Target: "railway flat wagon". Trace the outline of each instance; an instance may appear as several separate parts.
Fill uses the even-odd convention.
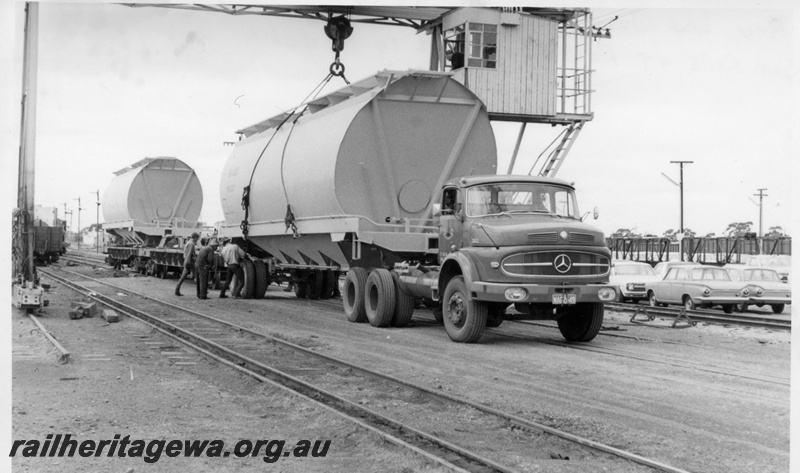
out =
[[[107,248],[108,262],[116,267],[125,264],[143,273],[165,275],[172,271],[179,271],[183,261],[182,248],[184,241],[194,232],[200,232],[199,218],[203,203],[202,187],[194,170],[181,160],[171,157],[156,157],[143,159],[115,173],[116,177],[109,183],[103,198],[104,230],[111,235],[111,241]]]
[[[368,322],[377,327],[408,325],[417,302],[432,306],[452,341],[477,342],[485,327],[501,323],[508,305],[515,304],[530,318],[556,319],[566,339],[588,342],[598,333],[603,316],[603,302],[617,297],[614,289],[607,285],[611,258],[601,231],[582,223],[572,185],[562,180],[525,176],[496,176],[496,145],[485,104],[448,72],[384,71],[298,108],[244,129],[222,172],[220,190],[225,220],[219,234],[243,245],[252,258],[244,262],[246,296],[262,297],[270,281],[288,279],[295,283],[297,297],[329,298],[338,284],[337,273],[346,273],[341,298],[349,322]]]

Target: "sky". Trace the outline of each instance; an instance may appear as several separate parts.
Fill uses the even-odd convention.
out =
[[[612,38],[593,42],[593,120],[586,125],[557,176],[575,182],[583,213],[598,206],[601,218],[593,222],[608,234],[620,228],[659,235],[680,226],[680,190],[672,181],[679,182],[679,167],[669,161],[690,160],[684,171],[684,226],[701,235],[722,234],[731,222],[751,221],[758,230],[758,188],[766,188],[762,211],[764,231],[776,225],[791,233],[791,179],[792,122],[786,118],[793,90],[793,11],[788,8],[714,8],[703,8],[594,8],[595,25],[609,24]],[[82,228],[96,221],[95,203],[117,171],[145,157],[172,156],[181,159],[197,171],[204,189],[203,221],[210,224],[222,219],[218,176],[231,150],[222,143],[237,139],[234,131],[299,105],[324,78],[334,57],[320,21],[211,13],[105,4],[43,3],[40,8],[36,165],[36,204],[73,211],[71,224],[76,227],[80,197]],[[430,37],[408,28],[357,24],[342,53],[348,79],[354,82],[382,69],[426,69]],[[534,160],[562,127],[529,126],[514,170],[526,174]],[[517,136],[518,124],[495,124],[500,170],[506,171]],[[10,104],[19,104],[20,74],[5,91]],[[20,41],[2,57],[20,65],[22,48]],[[18,133],[3,129],[4,142],[18,143]],[[346,85],[337,78],[326,87],[324,95]],[[16,148],[8,147],[3,160],[16,163]],[[20,23],[21,2],[14,13]]]

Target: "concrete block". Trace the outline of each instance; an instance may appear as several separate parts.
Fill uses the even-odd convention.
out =
[[[109,323],[114,323],[119,322],[120,317],[119,316],[114,310],[108,309],[104,309],[102,312],[101,317]]]
[[[82,318],[84,316],[84,312],[83,309],[74,309],[69,311],[69,318],[74,320]]]
[[[88,317],[92,317],[96,315],[98,311],[97,304],[93,302],[85,302],[81,301],[77,302],[72,300],[71,306],[76,309],[82,309],[84,312],[84,316]]]

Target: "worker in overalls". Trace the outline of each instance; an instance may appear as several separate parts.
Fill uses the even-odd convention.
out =
[[[175,289],[175,296],[183,296],[180,292],[180,288],[182,284],[189,276],[195,266],[195,248],[200,235],[196,232],[194,232],[186,243],[183,250],[184,262],[182,273]]]
[[[218,242],[216,238],[211,238],[206,245],[201,248],[198,254],[196,262],[197,298],[202,299],[208,299],[208,283],[209,269],[213,267],[216,249],[218,248]]]

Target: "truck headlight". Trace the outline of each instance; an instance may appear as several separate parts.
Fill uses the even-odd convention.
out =
[[[524,288],[516,287],[513,287],[506,289],[505,294],[506,299],[512,301],[519,301],[524,300],[527,296],[527,292]]]
[[[616,296],[616,289],[609,287],[603,287],[598,292],[598,297],[603,301],[608,301],[613,300]]]
[[[635,289],[635,285],[633,283],[629,283],[626,285],[626,289],[629,291],[633,291]]]

